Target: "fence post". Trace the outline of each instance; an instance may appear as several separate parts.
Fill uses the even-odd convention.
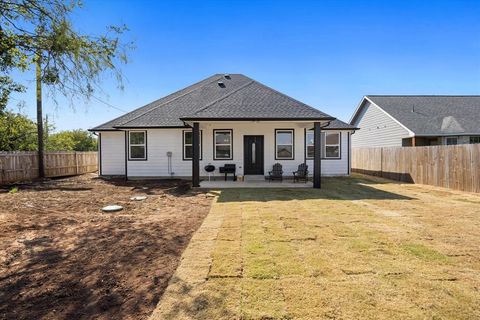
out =
[[[380,162],[381,166],[380,164],[380,176],[383,177],[384,177],[383,170],[383,155],[384,147],[381,147],[380,152],[381,153]]]
[[[78,164],[77,153],[76,150],[74,153],[75,165],[76,171],[75,169],[75,174],[78,175]]]

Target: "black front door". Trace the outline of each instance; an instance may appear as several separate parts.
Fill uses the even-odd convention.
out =
[[[244,136],[244,175],[264,175],[264,136]]]

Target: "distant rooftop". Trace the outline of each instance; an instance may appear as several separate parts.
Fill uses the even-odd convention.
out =
[[[480,134],[480,95],[411,95],[370,95],[365,96],[417,135],[467,134]],[[355,115],[351,122],[353,124],[355,120]]]

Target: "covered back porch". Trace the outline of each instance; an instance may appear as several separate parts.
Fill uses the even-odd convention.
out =
[[[321,136],[322,128],[328,125],[329,121],[294,120],[272,121],[259,120],[215,121],[210,120],[186,122],[192,129],[192,187],[214,188],[321,188],[322,163],[321,152]],[[306,130],[313,130],[313,157],[309,158],[309,181],[293,182],[292,176],[297,167],[307,163],[305,148]],[[217,175],[215,180],[205,179],[205,169],[209,165],[214,166],[216,171],[227,166],[234,166],[239,179],[229,181]],[[285,176],[279,181],[268,181],[270,172],[276,164],[281,164]],[[208,148],[213,154],[213,159],[207,160],[203,155]],[[205,137],[210,131],[213,137],[205,139]]]

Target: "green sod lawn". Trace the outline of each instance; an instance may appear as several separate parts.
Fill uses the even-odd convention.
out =
[[[182,257],[182,261],[151,319],[469,319],[480,318],[480,195],[465,193],[426,186],[394,183],[386,180],[356,176],[352,178],[323,178],[323,189],[229,189],[210,193],[216,195],[217,199],[202,226],[193,237]]]

